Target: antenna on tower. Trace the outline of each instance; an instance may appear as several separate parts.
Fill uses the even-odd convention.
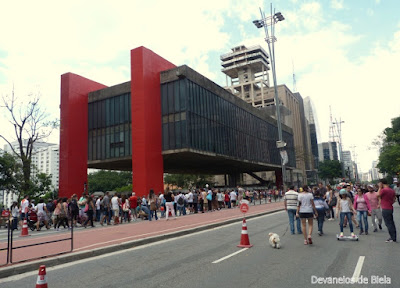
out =
[[[296,79],[294,69],[294,65],[293,60],[292,58],[292,63],[293,77],[293,92],[297,92],[296,81]]]
[[[335,127],[332,114],[331,106],[329,106],[330,114],[330,120],[329,137],[329,141],[332,142],[337,142],[336,139]]]

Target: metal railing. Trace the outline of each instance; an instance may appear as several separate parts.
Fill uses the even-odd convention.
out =
[[[14,245],[13,229],[11,229],[11,222],[9,219],[8,224],[8,236],[7,247],[0,249],[0,251],[6,251],[6,259],[5,264],[0,264],[0,267],[7,265],[10,263],[18,263],[25,262],[38,259],[41,259],[49,257],[56,256],[72,252],[73,250],[73,224],[70,230],[70,237],[60,239],[29,244],[25,245],[21,245],[16,247]],[[70,250],[65,251],[36,257],[28,258],[16,261],[13,261],[13,251],[15,250],[38,246],[60,242],[64,241],[71,241]]]

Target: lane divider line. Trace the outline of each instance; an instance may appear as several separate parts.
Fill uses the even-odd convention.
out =
[[[236,255],[249,249],[250,248],[242,248],[242,249],[235,252],[231,254],[217,260],[211,263],[214,264],[215,264],[223,261],[231,257]]]
[[[352,282],[357,282],[357,281],[359,278],[362,268],[365,258],[365,256],[360,256],[359,258],[352,277]]]

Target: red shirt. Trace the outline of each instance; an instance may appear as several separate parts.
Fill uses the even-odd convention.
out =
[[[230,200],[229,195],[227,194],[225,194],[225,202],[229,202]]]
[[[137,196],[132,196],[129,198],[130,208],[136,208],[137,206]]]
[[[388,187],[384,187],[386,188],[381,189],[380,193],[381,199],[381,207],[382,209],[386,209],[393,210],[393,206],[395,194],[394,190]]]

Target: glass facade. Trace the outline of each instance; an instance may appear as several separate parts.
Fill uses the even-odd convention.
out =
[[[88,160],[103,160],[113,158],[119,158],[132,155],[131,140],[131,96],[129,92],[124,94],[101,100],[88,103]]]
[[[280,165],[280,155],[276,146],[278,135],[277,127],[272,124],[199,85],[186,78],[170,82],[161,85],[162,123],[163,151],[185,148],[189,148],[256,162],[260,162]],[[283,139],[287,144],[289,159],[288,166],[295,167],[295,160],[293,148],[293,136],[283,130]]]

